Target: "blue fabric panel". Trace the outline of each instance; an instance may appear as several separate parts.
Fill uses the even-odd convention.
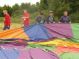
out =
[[[19,57],[19,53],[17,53],[18,51],[17,52],[13,49],[2,49],[1,47],[0,52],[0,59],[17,59]]]
[[[30,37],[31,40],[46,40],[53,37],[52,36],[52,35],[48,33],[47,29],[41,24],[36,24],[34,25],[30,26],[32,27],[26,28],[24,29],[26,34]]]

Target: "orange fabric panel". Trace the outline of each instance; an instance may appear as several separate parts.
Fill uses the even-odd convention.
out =
[[[7,39],[16,38],[20,38],[24,39],[29,40],[29,36],[28,38],[27,34],[25,34],[23,29],[21,28],[16,28],[18,29],[13,29],[4,31],[0,33],[0,39]]]

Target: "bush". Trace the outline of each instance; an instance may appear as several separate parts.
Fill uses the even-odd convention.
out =
[[[4,20],[4,18],[2,17],[0,17],[0,22],[3,22]]]
[[[79,12],[75,12],[77,13],[72,13],[70,16],[72,22],[75,23],[79,23]]]

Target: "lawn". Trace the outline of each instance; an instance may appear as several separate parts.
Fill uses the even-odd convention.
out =
[[[11,17],[12,24],[11,25],[11,29],[16,28],[22,27],[23,26],[23,22],[21,17]],[[4,30],[2,30],[4,25],[3,22],[3,17],[0,17],[0,33],[2,31]],[[30,22],[31,24],[35,23],[34,17],[32,18],[31,16]]]
[[[12,23],[11,25],[11,29],[16,28],[22,27],[24,25],[21,23]],[[4,31],[3,30],[4,24],[2,23],[0,23],[0,32]]]

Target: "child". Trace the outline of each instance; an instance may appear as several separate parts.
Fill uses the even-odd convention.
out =
[[[11,18],[8,12],[6,11],[8,10],[3,10],[4,18],[4,26],[3,30],[11,29],[10,28],[11,22]]]
[[[47,24],[51,23],[55,23],[53,12],[54,11],[50,11],[49,14],[49,15],[46,20],[46,23],[49,23]]]
[[[38,16],[36,18],[36,22],[40,24],[43,24],[45,19],[45,17],[43,13],[44,12],[40,12]]]
[[[24,10],[24,13],[22,19],[23,17],[23,22],[25,27],[28,27],[30,24],[30,15],[27,10]]]
[[[70,23],[70,19],[68,15],[68,12],[66,11],[64,11],[64,17],[63,15],[60,19],[60,23]]]

